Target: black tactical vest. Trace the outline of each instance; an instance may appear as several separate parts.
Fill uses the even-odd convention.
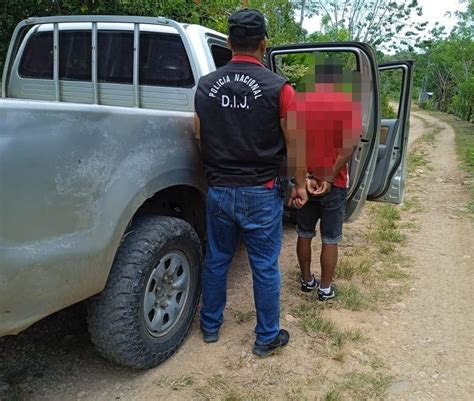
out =
[[[286,80],[262,66],[247,62],[234,62],[227,65],[201,78],[199,82],[195,98],[195,108],[200,118],[201,136],[201,154],[210,186],[256,186],[267,182],[278,175],[286,152],[284,137],[280,127],[279,108],[280,91]]]

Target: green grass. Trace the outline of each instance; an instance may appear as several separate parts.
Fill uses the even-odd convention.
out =
[[[386,364],[382,358],[376,354],[371,354],[368,363],[371,368],[375,371],[378,371],[385,368],[386,366]]]
[[[400,220],[401,218],[400,210],[394,206],[389,204],[384,204],[384,205],[376,210],[376,214],[377,218],[382,219],[380,220],[391,221],[389,222]]]
[[[416,149],[411,151],[408,156],[408,173],[411,174],[415,173],[418,169],[425,168],[428,166],[428,161],[427,152]]]
[[[316,307],[312,304],[301,304],[297,310],[295,315],[299,317],[303,328],[307,333],[312,334],[317,334],[324,337],[332,336],[336,334],[338,330],[333,322],[326,318],[322,316],[320,309]]]
[[[343,346],[349,341],[354,342],[358,342],[364,339],[363,332],[359,329],[348,329],[342,330],[331,320],[323,316],[321,309],[312,304],[305,303],[307,304],[301,304],[294,314],[299,317],[300,323],[304,331],[311,335],[316,336],[325,340],[325,351],[326,355],[337,361],[343,361],[345,356],[343,349]]]
[[[385,279],[390,280],[403,280],[409,278],[409,273],[398,268],[394,268],[394,266],[392,265],[388,265],[387,267],[382,270],[382,275]]]
[[[404,211],[416,213],[423,211],[423,207],[422,206],[419,198],[417,197],[413,197],[409,196],[405,198],[404,202],[401,208],[402,211]]]
[[[331,390],[323,396],[321,400],[324,401],[343,401],[343,398],[340,392],[336,390]]]
[[[420,225],[418,222],[408,221],[407,222],[403,222],[399,224],[399,226],[401,229],[405,229],[414,232],[419,231],[420,227]]]
[[[363,340],[365,338],[362,331],[359,329],[348,329],[343,332],[346,339],[348,339],[353,342],[359,342]]]
[[[436,137],[440,130],[441,129],[437,128],[436,129],[425,134],[424,134],[422,138],[424,142],[429,144],[432,145],[435,143]]]
[[[470,193],[470,200],[468,203],[467,208],[469,212],[474,214],[474,124],[458,120],[451,116],[447,116],[445,120],[453,129],[455,133],[455,139],[456,149],[461,162],[461,168],[468,173],[468,189]]]
[[[468,123],[456,120],[450,120],[446,121],[451,125],[454,130],[456,135],[455,139],[457,150],[461,160],[463,168],[472,175],[474,175],[474,126],[472,123]]]
[[[160,378],[154,381],[154,385],[155,384],[161,387],[165,387],[169,388],[173,390],[180,390],[191,386],[195,383],[194,382],[193,378],[190,376],[183,376],[175,378],[170,378],[166,376],[161,376]]]
[[[355,311],[367,309],[375,309],[380,305],[385,305],[398,299],[402,293],[403,287],[395,282],[406,280],[410,276],[408,268],[411,261],[406,257],[402,256],[398,248],[406,243],[406,236],[400,229],[405,223],[401,218],[403,208],[388,204],[373,204],[368,207],[371,222],[367,235],[367,246],[361,247],[361,252],[353,251],[342,258],[340,264],[336,270],[336,277],[347,281],[338,282],[338,296],[335,302],[335,306]],[[415,200],[408,203],[406,207],[415,209],[418,205]]]
[[[321,399],[327,401],[340,401],[348,399],[355,400],[383,400],[388,387],[393,380],[392,376],[376,371],[374,372],[351,372],[345,375],[343,381],[334,385],[333,389],[324,395]]]
[[[305,386],[304,384],[300,384],[292,383],[292,386],[286,391],[285,395],[284,400],[291,401],[305,401],[309,400],[307,396],[304,391]]]
[[[237,356],[233,355],[230,355],[225,358],[225,364],[228,369],[234,371],[242,368],[247,361],[249,360],[249,356],[247,355],[241,355]]]
[[[337,305],[341,306],[347,309],[354,311],[358,311],[364,309],[368,307],[368,301],[365,294],[361,291],[357,285],[351,282],[346,284],[339,284],[337,288],[338,290],[336,301]]]
[[[255,382],[247,383],[244,388],[231,379],[225,377],[221,374],[215,374],[207,379],[206,383],[194,390],[194,399],[197,394],[197,399],[227,401],[254,401],[267,400],[268,396],[261,388],[261,383],[255,388]]]
[[[380,373],[351,373],[346,376],[346,381],[341,384],[341,390],[351,395],[354,399],[358,400],[375,399],[382,400],[388,387],[392,380],[391,376]]]
[[[395,229],[398,227],[392,227],[388,225],[385,227],[383,226],[374,234],[378,241],[393,243],[399,243],[404,242],[405,238],[404,234]]]
[[[356,311],[369,309],[373,310],[380,306],[396,302],[406,289],[396,282],[406,280],[411,276],[408,268],[412,261],[400,253],[399,248],[407,243],[407,238],[401,229],[418,228],[413,222],[402,221],[402,212],[409,210],[416,211],[421,207],[418,197],[408,201],[404,207],[387,204],[377,203],[366,206],[370,215],[370,221],[369,230],[366,234],[366,244],[346,251],[339,261],[336,269],[335,276],[339,281],[337,285],[338,295],[333,304],[338,307]]]
[[[441,130],[441,128],[435,124],[431,124],[426,120],[420,117],[419,118],[424,122],[425,128],[428,131],[420,137],[415,143],[414,146],[410,149],[407,160],[407,168],[408,174],[415,174],[419,170],[424,170],[422,169],[431,170],[432,168],[430,162],[426,145],[434,145],[437,137]]]
[[[364,337],[360,329],[347,329],[342,331],[337,330],[330,338],[325,345],[326,350],[326,354],[334,360],[341,362],[343,362],[346,356],[343,347],[348,341],[354,342],[358,342],[363,341]]]
[[[349,280],[353,278],[355,273],[353,266],[353,261],[352,257],[342,257],[338,260],[337,267],[337,268],[335,272],[335,278],[338,279],[344,279]]]
[[[335,274],[335,278],[340,279],[344,279],[349,280],[355,277],[366,278],[368,277],[373,266],[373,260],[366,255],[348,255],[339,259]]]
[[[420,141],[425,144],[431,145],[435,145],[437,137],[442,130],[442,126],[441,128],[437,123],[433,123],[429,122],[426,120],[424,120],[424,130],[426,130],[426,132],[421,136]]]
[[[234,316],[235,318],[237,323],[240,324],[251,321],[255,316],[255,312],[253,311],[236,311],[234,312]]]
[[[400,232],[398,225],[401,218],[400,209],[395,206],[388,204],[384,204],[372,209],[374,218],[373,228],[368,235],[369,240],[378,247],[380,253],[385,256],[390,255],[394,252],[396,248],[395,245],[404,243],[406,239],[406,236]]]

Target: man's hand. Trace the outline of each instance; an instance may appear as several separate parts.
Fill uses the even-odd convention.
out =
[[[308,200],[308,195],[305,187],[303,186],[296,185],[292,190],[288,205],[290,207],[292,206],[299,209],[300,208],[304,206]]]
[[[325,181],[319,181],[313,178],[309,178],[311,179],[307,179],[307,183],[306,187],[308,192],[309,193],[314,196],[322,196],[326,194],[331,190],[332,184],[331,182]]]
[[[314,196],[317,190],[318,191],[320,189],[320,185],[319,181],[314,178],[307,178],[306,181],[306,187],[307,191],[309,194]]]

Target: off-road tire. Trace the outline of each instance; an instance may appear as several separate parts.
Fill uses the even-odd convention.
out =
[[[200,294],[200,281],[202,258],[200,241],[194,229],[186,222],[178,218],[153,216],[140,219],[133,224],[124,237],[118,250],[104,290],[88,302],[88,325],[91,339],[97,350],[106,358],[118,364],[138,369],[144,369],[156,366],[172,355],[183,341],[189,329],[196,311]],[[179,251],[188,258],[190,270],[190,289],[180,316],[171,331],[162,337],[154,337],[146,328],[142,305],[147,280],[160,259],[170,251]]]

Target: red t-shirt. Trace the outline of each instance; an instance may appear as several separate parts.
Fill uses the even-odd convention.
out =
[[[348,146],[359,138],[362,130],[360,102],[352,101],[352,93],[334,92],[310,92],[306,93],[298,93],[295,98],[295,102],[292,107],[296,113],[296,126],[304,131],[306,136],[306,162],[308,169],[316,178],[323,179],[332,176],[332,169],[337,158],[343,148]],[[339,187],[348,187],[349,180],[347,164],[340,171],[334,179],[333,185]]]
[[[287,113],[290,109],[295,97],[295,92],[292,86],[288,83],[283,85],[280,93],[279,104],[279,114],[280,118],[286,117]],[[260,65],[265,68],[263,64],[259,60],[252,56],[246,55],[234,55],[231,60],[232,63],[245,62],[252,63]],[[274,183],[274,179],[264,184],[264,186],[270,189],[273,188]]]

